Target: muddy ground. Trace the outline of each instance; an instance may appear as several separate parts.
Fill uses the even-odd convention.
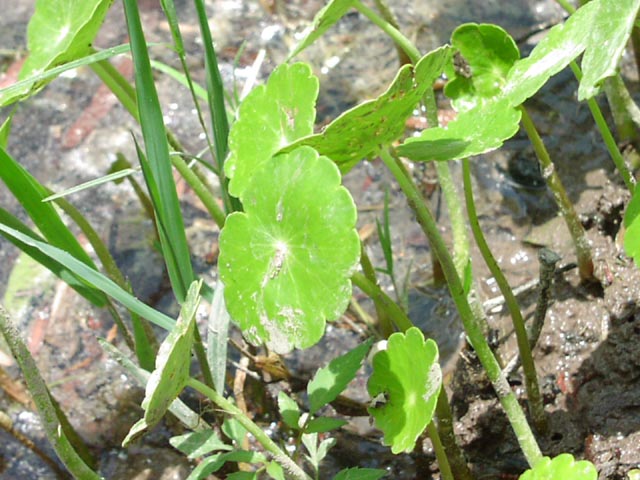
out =
[[[550,432],[538,438],[545,455],[568,452],[596,463],[601,479],[624,479],[628,470],[640,467],[640,362],[639,270],[621,252],[620,222],[628,197],[603,147],[586,106],[575,102],[576,85],[569,72],[562,72],[528,105],[589,234],[601,286],[581,285],[574,269],[555,277],[554,298],[535,355],[550,423]],[[108,314],[92,309],[69,288],[27,262],[10,244],[0,239],[0,293],[23,332],[53,392],[98,459],[102,475],[116,479],[186,478],[192,466],[166,443],[174,426],[160,428],[127,452],[119,447],[123,437],[140,415],[141,388],[100,350],[95,337],[110,335],[112,324]],[[380,217],[385,188],[390,189],[393,244],[399,278],[408,273],[412,317],[446,349],[450,399],[457,419],[456,433],[477,479],[516,478],[527,466],[502,411],[474,359],[461,342],[459,322],[445,292],[429,288],[431,263],[428,246],[401,194],[379,161],[363,163],[344,178],[360,209],[359,227],[375,264],[382,266],[382,256],[373,226]],[[132,120],[119,108],[88,69],[60,78],[39,95],[19,107],[8,151],[49,187],[57,191],[105,174],[119,151],[135,159],[130,132],[138,132]],[[575,261],[568,234],[538,173],[533,152],[524,135],[518,135],[497,152],[473,160],[479,218],[496,256],[513,286],[524,285],[538,277],[537,251],[548,245],[562,256],[561,266]],[[313,64],[322,84],[318,112],[327,121],[356,101],[376,95],[392,77],[398,65],[393,46],[361,17],[352,13],[303,58]],[[294,35],[322,4],[314,0],[272,3],[215,1],[208,2],[225,81],[231,86],[233,72],[241,85],[261,48],[267,53],[259,75],[262,79],[284,57]],[[72,197],[96,226],[131,281],[139,297],[170,314],[177,313],[159,257],[149,248],[152,230],[128,184],[104,186]],[[509,30],[526,53],[545,32],[535,33],[563,17],[552,1],[476,2],[423,0],[409,4],[392,4],[406,33],[425,51],[445,42],[454,26],[465,21],[496,22]],[[360,466],[387,468],[390,478],[440,478],[428,441],[421,452],[394,457],[380,442],[380,435],[365,421],[354,419],[337,435],[338,444],[324,464],[321,477],[328,478],[341,467]],[[325,339],[309,351],[291,354],[286,360],[293,374],[306,378],[331,358],[355,346],[367,329],[350,313],[328,329]],[[188,188],[179,184],[196,268],[212,284],[215,280],[215,253],[218,232]],[[35,440],[50,455],[39,422],[19,388],[19,372],[0,346],[0,365],[9,377],[0,377],[0,409],[9,415],[16,430]],[[158,85],[165,109],[165,120],[192,152],[204,145],[187,94],[159,75]],[[34,4],[26,0],[4,8],[0,23],[0,69],[10,76],[19,62],[26,22]],[[0,431],[0,478],[57,478],[54,472],[12,436]],[[195,77],[202,82],[201,57],[195,17],[189,2],[178,2]],[[514,342],[509,320],[499,307],[487,308],[503,358],[511,358]],[[145,28],[151,41],[167,40],[169,32],[155,1],[140,1]],[[446,209],[429,167],[413,169],[448,235]],[[108,47],[125,41],[121,6],[116,2],[97,44]],[[479,294],[485,302],[498,296],[496,285],[475,250],[473,260]],[[266,427],[277,430],[278,421],[269,410],[270,396],[247,394],[249,405]],[[537,293],[531,289],[518,296],[525,314],[532,314]],[[9,280],[21,264],[32,281],[9,289]],[[20,214],[19,205],[4,188],[0,188],[0,206]],[[354,398],[367,401],[363,377],[348,390]],[[637,73],[628,64],[623,72],[632,92],[638,90]],[[509,379],[525,405],[525,393],[519,372]],[[155,57],[176,65],[169,51],[157,47]],[[246,39],[246,47],[235,72],[231,63]],[[118,65],[126,73],[127,59],[118,59]],[[356,292],[356,297],[368,308],[366,300]]]

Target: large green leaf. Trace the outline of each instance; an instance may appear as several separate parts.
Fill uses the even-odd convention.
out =
[[[315,16],[313,22],[305,31],[302,39],[296,46],[287,58],[290,59],[297,55],[309,46],[320,37],[346,13],[354,4],[354,0],[331,0]]]
[[[456,119],[444,127],[430,128],[423,131],[420,136],[410,138],[397,148],[398,154],[417,161],[427,161],[434,160],[439,161],[459,159],[492,151],[502,146],[503,142],[516,134],[519,128],[521,112],[510,106],[508,99],[479,105],[473,109],[459,113]]]
[[[27,37],[29,55],[26,59],[19,75],[19,80],[24,80],[57,66],[77,59],[90,53],[93,40],[97,33],[113,0],[37,0],[35,7],[35,11],[29,22]],[[33,79],[10,95],[4,94],[0,97],[0,105],[6,105],[43,87],[49,79],[37,81]]]
[[[229,137],[230,156],[225,163],[225,173],[230,178],[229,189],[231,194],[243,200],[244,192],[255,174],[270,158],[284,146],[312,133],[315,119],[315,104],[319,87],[318,79],[313,75],[310,67],[302,62],[291,65],[283,64],[274,70],[266,85],[261,85],[252,90],[239,107],[238,118],[232,127]]]
[[[351,293],[350,277],[359,262],[360,244],[355,227],[357,212],[350,194],[340,185],[341,177],[337,168],[328,158],[320,157],[312,148],[304,147],[271,159],[254,176],[243,195],[244,213],[237,212],[229,216],[220,235],[219,274],[224,283],[226,305],[232,319],[239,324],[246,338],[253,344],[264,342],[276,352],[285,353],[295,347],[306,348],[318,341],[324,332],[325,320],[337,319],[347,306]]]
[[[132,427],[129,433],[123,442],[123,446],[127,445],[146,430],[159,422],[171,404],[177,397],[187,384],[191,362],[191,350],[194,338],[195,322],[195,316],[200,300],[200,291],[202,284],[202,280],[192,282],[181,310],[180,316],[173,329],[166,338],[161,345],[156,358],[156,367],[149,378],[145,391],[145,397],[141,405],[145,412],[144,417]]]
[[[552,76],[557,73],[584,52],[582,64],[583,74],[578,93],[579,100],[589,99],[598,92],[597,85],[605,78],[614,75],[621,55],[625,47],[640,5],[640,0],[592,0],[578,10],[564,23],[553,27],[548,34],[534,49],[528,57],[517,62],[509,74],[504,94],[510,98],[513,105],[519,105],[538,91],[541,86]]]
[[[396,454],[404,451],[411,452],[415,446],[416,440],[432,419],[442,382],[442,375],[438,360],[438,347],[432,339],[425,340],[421,331],[415,326],[403,333],[394,333],[389,337],[386,350],[379,351],[373,358],[373,371],[367,386],[369,394],[374,400],[374,405],[368,409],[375,420],[376,426],[384,432],[384,443],[391,446],[392,452]]]
[[[425,93],[439,76],[453,53],[450,47],[442,47],[424,56],[415,66],[407,65],[403,66],[388,89],[376,99],[367,101],[345,112],[328,125],[323,132],[299,140],[281,151],[290,151],[302,145],[310,146],[317,150],[321,155],[325,155],[337,163],[342,172],[347,172],[362,159],[373,156],[381,145],[387,145],[402,135],[405,130],[405,122],[411,115]]]
[[[370,339],[347,353],[335,358],[325,367],[318,370],[307,386],[308,397],[310,406],[310,413],[315,414],[318,410],[332,401],[346,388],[350,381],[354,378],[371,346],[372,340]]]
[[[597,471],[591,462],[585,460],[579,461],[575,461],[573,456],[565,453],[556,457],[552,460],[548,457],[544,457],[535,464],[534,468],[526,471],[519,478],[519,480],[595,480],[599,477]]]

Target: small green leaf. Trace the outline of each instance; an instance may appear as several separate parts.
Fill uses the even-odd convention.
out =
[[[363,468],[355,468],[351,468],[340,471],[332,480],[377,480],[385,476],[387,473],[386,471],[381,469]]]
[[[266,472],[272,479],[277,480],[285,480],[284,470],[277,462],[271,461],[266,466]]]
[[[513,65],[521,56],[514,40],[500,27],[495,25],[470,23],[459,26],[453,33],[451,39],[452,46],[457,48],[462,57],[468,63],[457,70],[455,76],[445,87],[445,93],[449,98],[453,99],[452,103],[459,112],[471,109],[479,103],[499,96],[506,81],[507,74]]]
[[[343,419],[324,417],[318,417],[310,420],[304,429],[305,433],[322,433],[331,431],[339,428],[349,423]]]
[[[637,266],[640,267],[640,188],[636,187],[632,198],[626,210],[624,217],[624,224],[625,228],[624,237],[624,247],[627,255],[631,257],[635,260]]]
[[[445,46],[431,52],[423,57],[415,66],[406,65],[401,68],[389,88],[376,99],[367,101],[345,112],[328,125],[323,132],[300,139],[282,150],[288,152],[302,145],[311,146],[321,154],[327,156],[337,163],[343,173],[348,171],[362,159],[373,156],[381,145],[387,145],[405,133],[405,121],[412,115],[413,111],[426,91],[441,73],[452,55],[452,49]]]
[[[24,63],[19,76],[20,80],[39,74],[51,68],[77,59],[90,53],[93,40],[98,31],[113,0],[90,0],[80,1],[58,0],[37,0],[34,13],[30,20],[27,33],[27,42],[29,55]],[[6,105],[43,87],[47,82],[33,82],[26,85],[10,96],[3,95],[0,99],[0,105]]]
[[[240,472],[234,472],[227,475],[226,478],[228,480],[257,480],[259,475],[255,472],[238,471]]]
[[[234,441],[237,445],[241,445],[245,435],[246,435],[246,429],[235,419],[230,417],[223,420],[222,430],[225,435]]]
[[[628,480],[640,480],[640,469],[634,469],[627,472]]]
[[[281,390],[278,395],[278,407],[283,420],[290,428],[297,430],[299,429],[298,421],[299,421],[301,413],[298,404],[285,393]]]
[[[347,386],[355,376],[368,352],[369,351],[373,340],[371,338],[359,346],[343,355],[333,359],[327,366],[318,370],[311,381],[308,383],[307,390],[310,407],[310,414],[315,414],[319,409],[333,401]]]
[[[313,22],[303,33],[303,38],[289,55],[287,61],[296,56],[313,43],[316,39],[320,37],[333,25],[352,7],[354,0],[330,0],[315,16]]]
[[[262,453],[243,450],[237,450],[220,454],[217,454],[207,457],[192,471],[187,480],[199,480],[207,478],[211,474],[219,470],[227,462],[262,463],[266,461],[266,457]]]
[[[385,444],[391,446],[393,454],[412,451],[418,437],[432,419],[442,382],[442,375],[438,361],[438,347],[432,339],[425,340],[421,331],[415,326],[403,333],[394,333],[389,337],[386,350],[379,351],[373,358],[373,372],[368,383],[368,392],[373,399],[381,399],[380,406],[373,406],[368,409],[370,414],[374,417],[377,427],[383,431]]]
[[[229,136],[230,157],[225,161],[225,173],[230,178],[229,189],[230,193],[244,201],[243,195],[253,176],[270,158],[284,146],[312,133],[315,119],[315,104],[319,88],[318,78],[313,75],[310,66],[302,62],[291,65],[283,64],[274,70],[267,83],[252,90],[239,107],[238,118],[232,127]]]
[[[204,431],[192,432],[170,438],[169,442],[172,446],[188,456],[189,459],[194,459],[215,451],[222,450],[231,450],[234,448],[223,442],[215,431],[209,429]]]
[[[200,300],[199,292],[202,285],[202,280],[192,282],[182,308],[180,316],[173,329],[166,338],[161,345],[156,358],[156,368],[152,373],[147,383],[142,407],[145,412],[144,418],[133,427],[123,442],[124,447],[134,440],[145,430],[159,422],[169,406],[184,388],[189,378],[189,373],[195,324],[195,316]]]
[[[355,228],[357,212],[349,192],[340,185],[341,177],[337,168],[328,158],[320,157],[312,148],[302,147],[291,153],[274,157],[256,174],[244,193],[243,201],[245,212],[237,212],[229,216],[220,235],[219,275],[225,284],[225,298],[228,311],[250,342],[256,344],[264,342],[275,352],[284,353],[295,347],[306,348],[317,342],[324,332],[325,321],[337,319],[347,307],[351,294],[350,276],[357,266],[360,255],[360,242]]]
[[[518,480],[595,480],[599,477],[595,468],[591,462],[585,460],[576,462],[571,454],[561,454],[552,460],[548,457],[544,457],[536,463],[533,469],[529,469],[520,476]]]
[[[439,161],[459,159],[492,151],[502,146],[503,142],[516,134],[519,128],[521,113],[518,109],[512,108],[507,98],[478,106],[471,110],[463,111],[445,127],[441,127],[425,129],[419,137],[410,138],[397,148],[399,154],[416,161],[427,161],[434,160]]]

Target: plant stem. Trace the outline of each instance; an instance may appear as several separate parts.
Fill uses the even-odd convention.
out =
[[[457,478],[460,480],[460,477],[454,477],[445,451],[439,437],[438,430],[432,420],[427,427],[427,432],[432,442],[438,465],[440,472],[440,478],[443,480],[454,480]]]
[[[576,9],[568,0],[556,0],[556,3],[568,13],[571,15],[571,14],[575,13]]]
[[[287,455],[283,452],[277,444],[256,424],[250,419],[237,407],[231,402],[213,389],[194,379],[190,378],[187,383],[187,385],[209,398],[212,401],[220,408],[233,416],[247,431],[253,435],[256,439],[274,458],[285,470],[289,475],[297,480],[309,480],[309,476]]]
[[[593,274],[594,268],[589,244],[583,227],[550,158],[545,146],[533,122],[526,109],[521,105],[522,118],[521,122],[532,144],[540,163],[542,173],[548,186],[552,192],[560,211],[564,218],[574,243],[580,276],[583,281],[590,281],[595,279]]]
[[[378,284],[373,282],[361,273],[357,272],[352,275],[351,280],[353,284],[359,288],[383,308],[388,316],[395,324],[400,331],[404,332],[414,326],[410,319],[400,306],[383,291]]]
[[[635,187],[635,182],[632,175],[627,167],[624,159],[618,148],[617,144],[594,97],[587,99],[588,105],[594,119],[611,157],[631,194],[633,194]],[[575,61],[570,63],[571,69],[579,82],[582,77],[582,73]]]
[[[78,454],[70,442],[59,418],[46,385],[39,372],[35,362],[17,330],[11,322],[9,316],[4,307],[0,305],[0,332],[4,337],[14,357],[20,366],[33,400],[39,410],[43,428],[57,455],[74,477],[83,480],[96,480],[102,478],[90,468]]]
[[[353,7],[355,8],[372,22],[384,31],[408,56],[413,64],[417,63],[421,56],[417,48],[396,28],[383,18],[378,15],[375,11],[366,6],[359,0],[354,0]]]
[[[512,319],[524,372],[530,411],[535,426],[538,432],[546,432],[548,427],[534,363],[523,317],[516,298],[504,275],[494,257],[487,243],[479,224],[473,196],[469,160],[463,158],[463,181],[469,222],[477,245],[490,271],[497,283],[504,298]]]
[[[466,461],[455,439],[453,418],[446,391],[443,385],[437,399],[435,414],[436,413],[438,433],[448,457],[449,467],[453,473],[453,477],[457,480],[473,480]]]
[[[443,268],[449,289],[457,308],[470,343],[474,349],[490,380],[515,433],[524,455],[531,466],[535,465],[542,457],[540,450],[522,409],[503,374],[500,366],[489,346],[483,334],[480,319],[476,319],[469,304],[462,282],[458,274],[448,249],[440,234],[435,221],[430,211],[424,202],[420,193],[398,158],[394,158],[387,150],[381,150],[381,157],[383,161],[397,180],[399,185],[407,197],[409,204],[415,213],[418,221],[429,240]]]
[[[378,294],[370,297],[373,301],[378,319],[378,323],[382,334],[384,338],[388,338],[395,331],[388,310],[384,305]],[[374,268],[366,252],[364,244],[361,244],[361,265],[364,275],[369,282],[379,287]]]

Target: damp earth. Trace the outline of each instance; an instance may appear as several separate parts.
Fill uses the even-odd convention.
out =
[[[499,151],[473,159],[475,190],[480,220],[493,252],[513,287],[523,287],[518,297],[525,317],[531,316],[537,300],[538,251],[546,246],[561,255],[561,272],[555,276],[552,300],[535,354],[550,428],[538,439],[545,454],[571,453],[594,462],[602,479],[624,479],[630,469],[640,467],[640,313],[640,272],[621,250],[621,219],[628,197],[595,129],[586,105],[575,102],[576,82],[568,71],[553,78],[528,106],[588,233],[601,286],[584,285],[578,280],[570,238],[539,172],[533,151],[523,134],[512,139]],[[180,426],[169,420],[127,451],[119,444],[141,413],[142,388],[100,349],[96,339],[103,336],[119,345],[109,315],[96,309],[0,238],[0,296],[23,333],[54,395],[97,459],[101,475],[116,479],[185,479],[193,466],[167,443],[170,436],[181,433]],[[456,424],[455,431],[477,479],[516,478],[527,467],[508,422],[474,356],[465,343],[453,304],[444,290],[431,286],[432,264],[428,244],[398,188],[380,163],[375,160],[361,163],[343,179],[359,206],[359,231],[375,265],[384,266],[374,223],[382,218],[385,192],[389,192],[392,240],[398,278],[406,280],[406,297],[413,321],[439,343]],[[131,135],[139,135],[134,123],[87,68],[67,73],[16,110],[8,151],[50,189],[58,191],[106,174],[119,153],[136,158]],[[323,3],[318,0],[248,2],[215,0],[207,1],[225,83],[243,87],[257,58],[265,55],[257,75],[262,80],[285,57],[295,38]],[[325,123],[358,101],[376,96],[393,77],[399,63],[393,45],[362,17],[352,12],[301,57],[312,64],[321,82],[318,115]],[[153,229],[128,183],[103,185],[70,197],[99,231],[141,299],[170,315],[178,314],[160,256],[152,249]],[[424,52],[446,42],[454,27],[466,21],[498,23],[510,32],[525,55],[563,14],[553,1],[406,1],[391,2],[402,29]],[[418,452],[394,456],[381,443],[381,436],[365,419],[354,417],[337,435],[337,445],[322,465],[321,478],[329,478],[341,468],[356,466],[386,468],[390,478],[440,478],[429,442]],[[33,440],[45,456],[53,456],[15,365],[0,342],[0,411],[8,416],[14,430]],[[324,339],[313,348],[284,357],[293,378],[303,382],[332,358],[358,345],[367,328],[350,312],[328,327]],[[177,181],[196,271],[214,284],[218,229],[187,185]],[[164,76],[156,76],[167,123],[189,151],[198,151],[205,145],[188,94]],[[0,21],[0,86],[9,82],[17,70],[25,44],[26,23],[35,3],[29,0],[4,8]],[[496,286],[477,251],[472,252],[477,289],[488,313],[493,341],[505,361],[515,354],[515,341]],[[0,478],[59,478],[58,474],[13,436],[0,429]],[[278,430],[273,401],[278,389],[296,389],[294,380],[263,387],[247,381],[245,395],[250,408],[269,431]],[[204,81],[195,13],[190,2],[177,1],[195,80]],[[429,164],[411,170],[448,236],[446,207]],[[149,42],[164,42],[170,34],[157,2],[139,1]],[[97,41],[99,47],[126,42],[122,9],[116,2]],[[26,219],[15,199],[0,186],[0,206]],[[346,395],[367,403],[364,375],[351,385]],[[176,60],[168,49],[158,45],[151,50],[154,57],[175,66]],[[638,92],[637,72],[629,66],[622,68],[631,92]],[[522,374],[516,371],[508,380],[525,404]],[[114,63],[127,76],[132,67],[126,58],[117,58]],[[366,311],[372,308],[357,290],[354,295]],[[451,107],[440,98],[441,116],[445,119]],[[194,398],[187,398],[194,409],[205,408]],[[415,128],[423,120],[417,115],[407,128]],[[460,173],[454,165],[454,175],[461,187]],[[392,295],[389,279],[381,277]]]

